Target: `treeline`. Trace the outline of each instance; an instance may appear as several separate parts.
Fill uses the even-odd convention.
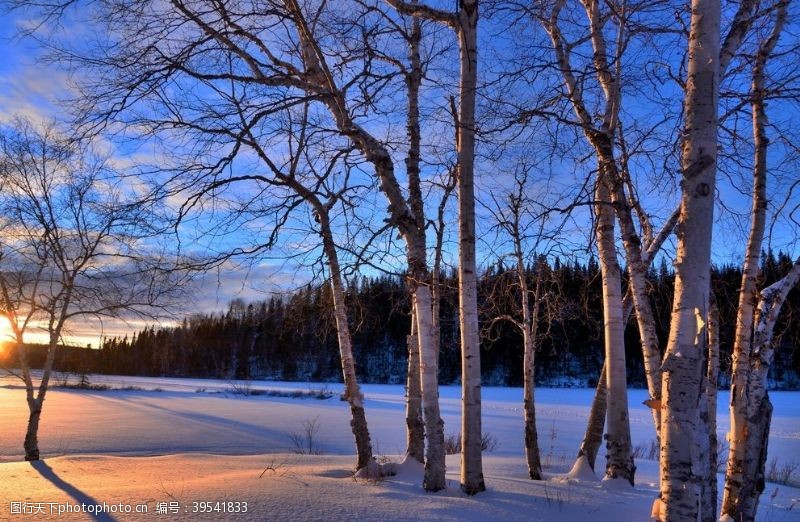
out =
[[[55,367],[63,371],[131,375],[327,381],[339,381],[341,377],[332,302],[328,286],[308,286],[290,296],[251,303],[234,300],[226,312],[190,316],[179,327],[148,328],[130,337],[107,339],[98,350],[75,348],[60,351]],[[552,386],[594,386],[603,360],[601,290],[599,267],[595,261],[563,263],[557,258],[552,263],[540,262],[527,267],[531,289],[541,277],[545,296],[538,326],[537,383]],[[401,278],[385,276],[352,280],[347,293],[358,373],[362,382],[401,383],[405,381],[407,356],[406,337],[410,327],[408,294]],[[522,381],[522,337],[513,324],[498,317],[516,315],[519,298],[515,272],[499,263],[486,269],[478,282],[483,329],[482,348],[483,381],[490,385],[520,386]],[[772,388],[799,389],[800,352],[795,348],[800,342],[800,292],[792,291],[777,328],[776,342],[781,344],[770,372]],[[713,292],[720,312],[722,384],[727,386],[741,272],[737,266],[715,266],[712,272]],[[453,272],[442,276],[440,382],[458,382],[460,369],[457,279]],[[649,293],[656,314],[659,337],[666,344],[672,300],[673,273],[664,261],[648,272]],[[631,319],[625,336],[629,385],[644,387],[645,381],[635,322]],[[787,255],[768,253],[763,256],[761,288],[782,277],[793,263]],[[40,362],[34,353],[33,366]]]

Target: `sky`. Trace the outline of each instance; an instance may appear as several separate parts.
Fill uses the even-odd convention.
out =
[[[41,50],[35,42],[15,37],[15,27],[21,21],[16,15],[0,14],[0,97],[0,122],[8,122],[15,116],[22,116],[38,121],[59,117],[63,110],[58,101],[67,98],[71,91],[66,74],[55,66],[40,63]],[[187,303],[182,313],[210,312],[225,309],[229,301],[235,298],[248,300],[263,299],[275,293],[287,292],[305,283],[313,274],[309,267],[279,259],[281,252],[275,253],[245,267],[230,263],[206,275],[197,282],[191,303]],[[132,319],[128,323],[111,320],[100,324],[91,321],[68,325],[68,341],[75,344],[98,346],[101,337],[118,335],[139,329],[145,323]],[[737,218],[720,221],[717,226],[715,245],[715,262],[738,262],[747,223],[747,219]],[[796,254],[797,229],[792,222],[779,223],[774,235],[777,247],[788,248]],[[727,205],[734,209],[747,208],[747,197],[737,192],[738,180],[732,179],[720,185]],[[586,246],[581,246],[589,219],[584,211],[569,226],[576,239],[573,244],[577,256],[585,256]],[[664,218],[669,212],[669,199],[674,199],[674,194],[666,197],[657,190],[643,196]],[[493,247],[492,231],[486,229],[481,236],[483,242],[480,247],[482,259],[491,259],[506,247]],[[503,176],[498,176],[488,168],[481,181],[490,191],[507,186]],[[572,171],[588,168],[550,159],[550,166],[563,171],[567,186],[574,175]],[[135,157],[155,162],[160,158],[147,158],[148,150],[136,150]],[[120,149],[121,161],[132,161],[130,152]],[[307,245],[308,237],[300,237],[295,246],[299,249]],[[291,251],[294,237],[290,235],[286,241],[285,253]],[[86,28],[68,28],[79,38]],[[485,217],[489,211],[479,205],[478,212]],[[299,220],[307,219],[309,214],[300,212]],[[42,340],[39,336],[32,335],[29,340]],[[382,209],[386,206],[378,202],[375,207]],[[454,248],[451,237],[447,249]],[[164,325],[175,319],[164,318]],[[198,244],[204,239],[197,237]],[[451,38],[447,33],[442,38]]]

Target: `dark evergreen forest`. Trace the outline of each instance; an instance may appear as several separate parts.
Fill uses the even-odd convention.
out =
[[[331,296],[327,285],[309,285],[290,296],[249,303],[234,300],[225,312],[193,315],[176,327],[148,328],[131,337],[106,339],[99,349],[65,347],[58,355],[55,368],[62,371],[130,375],[321,381],[339,381],[341,377]],[[538,325],[537,384],[544,386],[594,386],[603,361],[602,315],[599,267],[595,261],[564,263],[558,259],[529,265],[527,272],[531,289],[539,277],[546,292]],[[406,375],[407,337],[410,327],[409,298],[402,278],[386,276],[351,280],[347,293],[358,373],[363,383],[403,383]],[[482,375],[486,385],[522,386],[522,339],[512,322],[494,319],[503,315],[518,316],[519,293],[515,272],[499,263],[484,270],[479,285],[482,320]],[[770,386],[781,389],[800,389],[800,321],[800,291],[791,292],[776,330],[776,342],[780,344],[771,372]],[[720,312],[721,384],[727,387],[741,269],[731,265],[715,266],[712,272],[713,293]],[[457,282],[454,272],[442,276],[440,383],[458,383],[460,367]],[[664,260],[649,272],[650,296],[656,313],[662,350],[666,346],[674,275]],[[645,387],[642,360],[635,321],[630,319],[626,333],[628,380],[630,386]],[[782,277],[793,263],[787,255],[768,253],[763,258],[760,289]],[[43,352],[31,354],[34,368],[43,361]],[[13,356],[3,363],[14,366]]]

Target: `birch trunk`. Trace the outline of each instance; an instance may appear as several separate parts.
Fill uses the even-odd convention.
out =
[[[481,430],[481,373],[477,302],[477,282],[475,250],[475,205],[474,182],[475,130],[475,110],[477,82],[477,37],[478,7],[477,0],[462,0],[458,14],[461,71],[460,90],[458,160],[459,238],[459,300],[462,360],[462,425],[461,488],[465,493],[472,495],[485,490],[482,468]]]
[[[440,416],[438,397],[438,349],[433,348],[433,330],[431,320],[431,294],[429,286],[419,286],[414,293],[414,311],[418,324],[418,333],[421,357],[420,361],[423,417],[427,442],[423,487],[428,491],[438,491],[446,487],[445,478],[444,424]]]
[[[787,1],[778,3],[775,25],[771,34],[759,47],[752,73],[752,118],[754,145],[753,190],[750,233],[745,254],[740,292],[733,352],[730,403],[731,426],[729,435],[730,447],[726,472],[722,509],[722,513],[736,519],[742,517],[745,499],[752,498],[755,485],[748,483],[744,468],[758,460],[753,457],[759,453],[748,454],[749,438],[757,438],[756,433],[748,433],[748,411],[751,407],[749,379],[751,368],[751,341],[753,333],[757,278],[759,274],[760,255],[766,222],[767,196],[767,160],[768,138],[766,134],[767,117],[765,110],[765,71],[766,63],[776,44],[785,22]],[[766,409],[769,404],[758,409],[759,416],[767,416]],[[756,404],[758,408],[762,407],[760,399]],[[750,472],[748,478],[753,478],[754,472]]]
[[[352,119],[346,99],[333,78],[324,55],[319,48],[297,0],[285,0],[285,6],[295,20],[308,79],[317,86],[323,86],[328,90],[321,98],[335,120],[340,133],[351,140],[373,166],[382,191],[389,202],[389,223],[397,227],[405,242],[409,271],[409,286],[413,294],[415,315],[417,319],[419,348],[421,361],[420,368],[422,388],[423,416],[427,441],[424,486],[426,490],[437,491],[445,488],[445,459],[443,423],[439,415],[437,365],[438,351],[432,341],[432,314],[429,281],[430,275],[427,269],[424,220],[420,221],[421,197],[411,196],[412,201],[420,201],[416,207],[410,206],[405,199],[394,171],[394,163],[387,147]],[[411,192],[414,180],[409,178],[409,188]]]
[[[647,295],[646,273],[648,265],[644,258],[643,246],[635,227],[630,207],[624,192],[622,179],[617,166],[613,151],[613,144],[608,134],[596,133],[592,137],[600,161],[604,164],[603,171],[620,227],[621,236],[626,256],[629,279],[629,287],[639,332],[648,389],[651,399],[658,404],[661,396],[661,357],[653,310]],[[660,408],[651,408],[657,439],[659,438],[660,424]],[[623,320],[627,324],[627,315]]]
[[[586,431],[578,452],[576,459],[576,463],[584,457],[593,471],[595,468],[595,464],[598,451],[601,444],[605,421],[607,405],[606,372],[606,364],[604,363],[597,383],[596,390],[591,407],[588,421]]]
[[[420,356],[416,320],[412,309],[411,332],[407,339],[408,345],[408,360],[406,414],[407,436],[407,455],[421,463],[424,462],[424,424],[422,418],[422,403],[420,373]]]
[[[692,471],[700,468],[699,456],[692,453],[692,441],[700,437],[708,437],[697,413],[705,397],[701,385],[706,368],[704,363],[706,348],[705,318],[707,317],[717,149],[717,118],[720,41],[720,3],[716,0],[692,0],[686,91],[684,107],[685,123],[682,157],[681,214],[677,228],[677,247],[675,291],[667,353],[662,368],[661,495],[654,512],[662,521],[696,521],[700,512],[700,483],[704,477],[699,477]]]
[[[419,20],[414,17],[409,38],[409,69],[405,75],[407,94],[407,134],[409,141],[409,147],[405,162],[409,185],[409,206],[416,222],[414,229],[418,242],[425,243],[424,230],[425,216],[420,183],[420,148],[421,138],[419,124],[419,93],[422,77],[420,56],[421,28]],[[420,347],[416,314],[412,311],[412,325],[408,343],[407,421],[407,449],[409,456],[420,462],[424,462],[424,424],[422,420],[422,401],[420,363]],[[433,349],[438,352],[437,336],[432,334]],[[424,270],[418,270],[418,275],[424,274]],[[416,289],[420,281],[411,286]],[[431,328],[437,327],[432,320]]]
[[[610,198],[616,212],[627,261],[627,270],[639,328],[648,388],[652,398],[657,400],[660,396],[660,352],[656,335],[654,314],[646,295],[646,264],[642,258],[642,244],[635,227],[630,206],[624,191],[624,180],[620,173],[614,151],[613,137],[617,129],[622,98],[620,82],[621,43],[624,39],[625,25],[619,24],[617,48],[613,59],[616,69],[612,69],[603,30],[605,22],[598,0],[583,0],[590,30],[590,37],[593,49],[593,63],[598,82],[604,91],[605,107],[602,126],[596,129],[580,95],[575,92],[571,97],[578,116],[582,118],[585,134],[595,150],[599,165],[599,182],[607,184]],[[652,409],[657,436],[660,415],[658,409]]]
[[[633,485],[635,470],[632,455],[628,409],[624,341],[624,326],[622,314],[621,276],[616,254],[614,235],[614,213],[609,192],[601,178],[596,185],[595,210],[597,223],[596,228],[597,246],[603,284],[604,334],[606,365],[607,407],[607,457],[606,478],[623,478]]]
[[[765,477],[764,470],[766,460],[768,436],[772,412],[772,408],[767,391],[767,375],[774,356],[773,332],[776,322],[789,291],[800,282],[800,258],[785,277],[762,291],[756,317],[756,323],[751,360],[751,371],[748,396],[748,434],[746,451],[747,455],[740,495],[740,517],[745,520],[754,520],[760,495],[764,488]]]
[[[534,299],[533,310],[530,309],[529,294],[519,228],[519,217],[518,212],[514,214],[513,233],[518,279],[521,293],[522,327],[524,351],[523,360],[523,399],[525,444],[526,460],[530,478],[534,480],[542,480],[541,463],[536,424],[535,395],[535,340],[540,310],[542,272],[540,263],[536,274],[537,278],[533,297]]]
[[[38,461],[40,458],[40,454],[38,442],[38,430],[42,409],[42,405],[40,401],[29,402],[29,416],[26,433],[24,441],[25,461]]]
[[[590,467],[594,470],[596,456],[601,443],[605,421],[605,413],[607,405],[605,379],[606,381],[606,367],[604,362],[598,381],[589,416],[585,433],[576,460],[584,456],[588,459]],[[648,268],[656,253],[661,247],[674,228],[679,215],[679,209],[675,210],[652,241],[642,253],[642,259]],[[630,288],[623,301],[623,323],[626,324],[633,310],[633,303]]]
[[[708,446],[706,464],[708,472],[702,485],[701,510],[700,518],[702,522],[713,522],[717,520],[718,481],[717,476],[717,458],[718,444],[716,431],[717,427],[716,417],[719,364],[719,316],[718,309],[712,300],[709,310],[708,319],[708,355],[705,388],[707,411],[704,420],[708,434]]]
[[[371,441],[364,408],[364,398],[357,381],[348,317],[346,309],[344,287],[336,249],[330,227],[329,218],[326,210],[318,208],[318,217],[320,221],[323,247],[328,263],[333,296],[334,311],[345,391],[345,397],[350,407],[351,415],[351,428],[355,439],[357,454],[357,470],[367,467],[373,460]]]

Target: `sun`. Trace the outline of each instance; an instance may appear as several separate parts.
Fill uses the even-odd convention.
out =
[[[0,316],[0,354],[6,351],[14,342],[14,335],[11,326],[6,317]]]

